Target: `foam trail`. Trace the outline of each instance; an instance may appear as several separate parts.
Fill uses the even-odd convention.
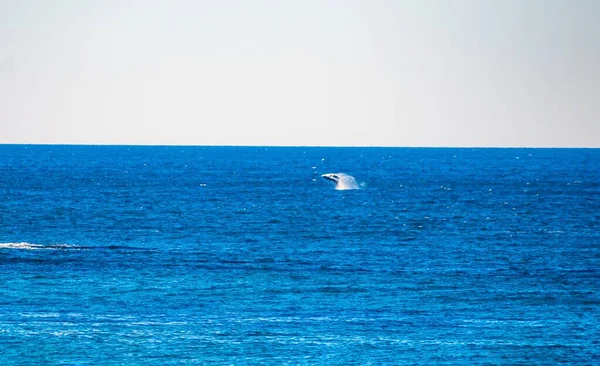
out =
[[[45,245],[35,244],[24,242],[11,242],[9,243],[0,243],[0,249],[15,249],[30,250],[57,249],[74,248],[74,246],[66,245],[67,244]]]
[[[34,244],[23,242],[19,242],[17,243],[0,243],[0,249],[22,249],[29,250],[42,249],[45,247],[43,246],[38,244]]]
[[[336,184],[335,190],[355,190],[360,188],[354,177],[351,176],[344,173],[330,173],[328,174],[324,174],[320,177],[332,181]]]

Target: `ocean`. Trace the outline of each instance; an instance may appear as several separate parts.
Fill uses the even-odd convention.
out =
[[[0,365],[139,365],[210,364],[221,365],[379,365],[566,364],[587,365],[600,364],[600,149],[221,147],[0,145]],[[320,177],[328,173],[346,173],[354,178],[359,189],[335,190],[335,183]]]

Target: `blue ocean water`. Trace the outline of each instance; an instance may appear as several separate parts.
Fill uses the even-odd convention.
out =
[[[600,360],[600,149],[325,148],[68,146],[0,145],[0,361],[1,365],[218,364],[318,364],[597,364]],[[341,172],[354,176],[361,190],[337,190],[319,175]]]

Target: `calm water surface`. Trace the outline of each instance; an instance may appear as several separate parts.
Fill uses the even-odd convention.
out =
[[[224,364],[598,364],[600,358],[600,149],[472,149],[185,147],[16,146],[0,145],[0,361],[1,365]],[[354,176],[362,189],[339,191],[320,174],[343,172]]]

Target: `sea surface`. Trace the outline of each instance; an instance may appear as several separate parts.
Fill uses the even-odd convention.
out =
[[[502,149],[388,148],[63,146],[0,145],[0,365],[163,365],[184,364],[345,365],[600,364],[600,149]],[[353,175],[360,190],[335,190],[335,184],[320,177],[327,172]]]

